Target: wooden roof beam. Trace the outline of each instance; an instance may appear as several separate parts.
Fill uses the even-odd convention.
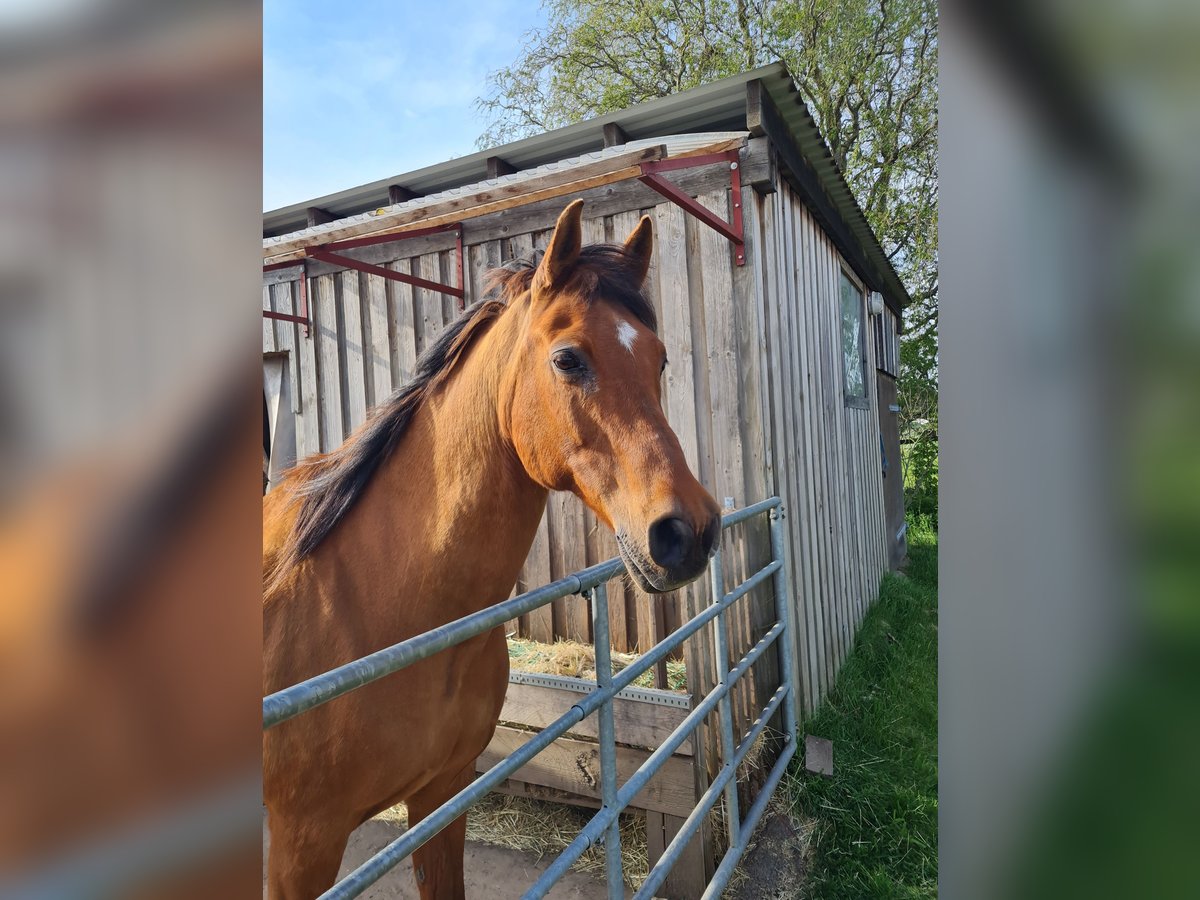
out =
[[[274,263],[303,258],[305,247],[347,239],[387,233],[398,233],[406,226],[429,227],[459,222],[505,209],[527,205],[548,198],[580,193],[595,187],[637,177],[641,174],[640,163],[664,158],[667,148],[660,144],[617,153],[578,165],[533,176],[519,183],[467,193],[455,192],[450,196],[414,209],[387,210],[365,217],[352,218],[343,226],[317,236],[294,233],[279,239],[264,238],[263,250],[265,262]],[[719,152],[745,142],[739,140],[735,142],[720,142],[704,149]]]
[[[491,156],[486,159],[486,177],[490,180],[506,175],[513,174],[520,170],[509,162],[498,156]]]
[[[422,195],[408,188],[398,184],[393,184],[388,186],[388,195],[389,205],[394,205],[416,199],[424,195]]]
[[[326,209],[314,206],[306,208],[307,227],[312,227],[334,221],[336,217]]]
[[[629,137],[619,124],[614,122],[603,125],[603,144],[605,148],[627,144],[629,141]]]

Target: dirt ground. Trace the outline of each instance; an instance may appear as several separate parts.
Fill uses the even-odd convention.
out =
[[[811,841],[791,818],[769,808],[755,831],[752,844],[739,867],[744,877],[739,879],[725,892],[725,900],[792,900],[802,895],[802,888],[807,872]]]
[[[742,875],[725,894],[726,900],[791,900],[798,897],[807,871],[810,840],[790,818],[770,810],[757,828],[751,848],[740,866]],[[554,859],[548,855],[539,860],[536,855],[468,840],[465,855],[466,893],[468,897],[485,897],[491,900],[517,900]],[[338,877],[343,877],[402,833],[403,827],[393,822],[375,819],[367,822],[352,834]],[[405,861],[362,895],[365,900],[419,900],[409,861]],[[604,880],[570,871],[547,895],[552,900],[606,900],[607,894]],[[263,836],[265,857],[269,847],[269,838],[264,817]]]
[[[465,861],[466,893],[468,897],[485,897],[491,900],[517,900],[534,882],[554,859],[549,855],[539,861],[535,855],[470,841],[466,845]],[[359,827],[351,837],[338,878],[343,877],[404,832],[403,827],[391,822],[371,820]],[[361,895],[366,900],[418,900],[418,894],[409,859]],[[607,896],[605,882],[571,871],[547,895],[554,900],[604,900]],[[264,816],[263,834],[264,859],[269,847],[269,837]],[[264,873],[264,898],[266,886]]]

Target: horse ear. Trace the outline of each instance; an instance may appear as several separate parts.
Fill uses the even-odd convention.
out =
[[[581,251],[582,237],[581,217],[582,219],[583,199],[577,199],[567,206],[558,219],[551,239],[535,274],[533,285],[535,293],[561,286],[567,275],[578,259]]]
[[[653,230],[650,216],[643,216],[624,244],[624,251],[631,265],[636,281],[639,285],[644,281],[648,272],[653,251]]]

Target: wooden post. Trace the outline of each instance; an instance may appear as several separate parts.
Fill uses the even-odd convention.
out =
[[[709,830],[706,821],[696,833],[655,895],[670,900],[699,900],[702,896],[714,870],[711,843],[708,839]],[[685,819],[647,809],[646,817],[647,851],[649,867],[653,868],[682,826]]]
[[[307,227],[312,227],[330,222],[336,217],[326,210],[322,208],[313,206],[306,209],[307,223]]]
[[[755,137],[761,137],[767,134],[763,121],[763,104],[765,89],[760,80],[754,80],[746,83],[746,129]]]
[[[618,123],[608,123],[603,126],[603,140],[605,148],[623,145],[629,142],[628,136]]]
[[[517,168],[499,156],[494,156],[486,158],[486,178],[490,180],[517,172]]]
[[[401,185],[394,184],[388,186],[389,205],[394,205],[416,199],[422,195],[407,188]]]

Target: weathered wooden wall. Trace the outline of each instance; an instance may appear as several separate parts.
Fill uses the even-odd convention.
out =
[[[790,186],[781,180],[776,193],[755,199],[751,207],[754,232],[762,244],[763,286],[759,306],[767,376],[766,425],[763,433],[769,482],[782,497],[787,511],[791,582],[796,598],[800,644],[798,659],[806,709],[814,709],[837,674],[887,565],[876,390],[868,382],[869,409],[844,403],[840,335],[839,279],[842,263],[839,253]],[[874,340],[866,342],[868,376],[876,372]]]
[[[761,159],[746,160],[742,201],[746,224],[748,265],[736,267],[728,241],[635,181],[585,193],[585,241],[623,240],[643,213],[655,220],[656,252],[645,289],[657,311],[670,362],[664,376],[664,406],[690,466],[723,506],[736,508],[779,492],[785,502],[790,581],[796,598],[800,668],[806,709],[815,707],[844,659],[886,564],[876,385],[868,384],[869,410],[843,404],[839,328],[839,254],[783,178],[774,193],[760,194],[751,187],[766,168]],[[456,298],[362,273],[310,262],[311,340],[294,323],[264,319],[264,351],[288,351],[298,457],[335,448],[362,421],[370,407],[411,376],[416,358],[459,312]],[[572,496],[554,493],[515,591],[526,590],[615,555],[615,542],[590,511]],[[546,244],[563,200],[558,199],[471,221],[464,232],[468,303],[481,296],[485,271]],[[608,593],[614,649],[642,652],[709,601],[706,582],[666,596],[649,596],[628,583],[613,582]],[[455,282],[453,236],[434,236],[358,250],[358,258],[445,283]],[[521,635],[539,640],[590,640],[590,614],[583,600],[569,598],[511,624]],[[754,521],[724,535],[726,586],[734,585],[770,559],[765,523]],[[756,642],[774,618],[773,599],[765,585],[734,607],[732,653],[735,661]],[[714,165],[675,178],[721,217],[729,218],[728,173]],[[778,682],[774,654],[766,654],[735,698],[738,722],[747,723]],[[263,307],[287,313],[296,310],[298,283],[286,271],[265,279]],[[687,653],[693,690],[701,692],[715,681],[709,642],[695,640]],[[869,339],[867,373],[876,374],[876,341]]]

